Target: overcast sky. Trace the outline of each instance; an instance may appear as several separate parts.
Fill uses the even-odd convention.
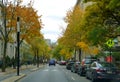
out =
[[[46,39],[51,39],[53,43],[54,42],[57,41],[58,38],[62,30],[60,28],[61,26],[65,28],[66,28],[66,25],[63,19],[66,15],[66,13],[69,9],[73,8],[74,4],[75,6],[76,0],[33,0],[35,1],[34,3],[34,7],[37,11],[38,9],[38,15],[42,15],[42,21],[44,25],[42,30],[41,31]]]

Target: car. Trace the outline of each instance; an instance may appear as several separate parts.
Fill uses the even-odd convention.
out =
[[[80,65],[79,65],[77,73],[81,76],[82,76],[86,74],[86,68],[90,66],[89,65],[94,61],[96,61],[96,59],[95,58],[86,58],[82,60]]]
[[[77,73],[78,69],[78,67],[80,64],[80,62],[74,62],[74,63],[71,68],[71,72]]]
[[[52,60],[49,61],[49,66],[54,65],[55,66],[56,65],[56,61],[52,59]]]
[[[2,64],[3,64],[2,60],[0,60],[0,68],[2,68]]]
[[[68,61],[66,64],[66,69],[71,70],[71,68],[74,63],[73,61]]]
[[[59,64],[62,65],[66,65],[66,61],[62,60],[62,62],[61,60]]]
[[[120,70],[112,63],[102,62],[96,61],[92,63],[89,68],[87,68],[86,74],[86,78],[91,79],[91,82],[97,82],[101,80],[108,80],[106,82],[110,81],[115,82],[120,82]]]

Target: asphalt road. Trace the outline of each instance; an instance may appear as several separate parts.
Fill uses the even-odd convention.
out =
[[[45,67],[41,69],[36,71],[29,74],[25,77],[18,81],[19,82],[89,82],[91,81],[85,78],[86,77],[81,77],[77,74],[76,73],[72,73],[71,71],[66,69],[65,66],[55,65],[57,66],[50,66],[46,65]]]

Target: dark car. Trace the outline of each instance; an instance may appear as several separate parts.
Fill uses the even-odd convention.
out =
[[[66,69],[71,70],[71,68],[74,63],[73,61],[70,61],[66,63]]]
[[[0,69],[2,66],[3,62],[0,60]]]
[[[97,60],[93,58],[92,59],[90,58],[86,58],[82,60],[80,65],[79,65],[77,73],[81,76],[86,74],[86,68],[88,68],[91,63]]]
[[[87,78],[91,79],[92,82],[97,82],[101,80],[108,80],[106,82],[110,81],[115,82],[120,82],[120,72],[117,67],[113,64],[112,63],[100,62],[94,62],[89,66],[91,67],[87,69],[86,74],[86,78]]]
[[[54,60],[50,60],[49,62],[49,66],[52,65],[56,66],[54,65],[56,65],[56,61]]]
[[[71,72],[77,73],[78,69],[78,67],[80,64],[80,62],[74,62],[74,63],[71,68]]]

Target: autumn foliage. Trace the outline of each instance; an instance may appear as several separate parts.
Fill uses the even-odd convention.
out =
[[[21,33],[20,31],[21,39],[22,39],[26,40],[29,44],[30,40],[30,39],[36,36],[41,36],[42,38],[42,33],[41,35],[40,31],[42,27],[42,25],[41,16],[38,16],[37,11],[32,7],[33,6],[29,4],[28,6],[16,5],[15,7],[14,5],[10,3],[7,7],[7,13],[6,11],[7,15],[7,21],[8,19],[7,28],[8,26],[9,30],[10,28],[12,33],[16,32],[17,28],[16,30],[17,19],[16,19],[19,15],[20,19],[20,29]]]

